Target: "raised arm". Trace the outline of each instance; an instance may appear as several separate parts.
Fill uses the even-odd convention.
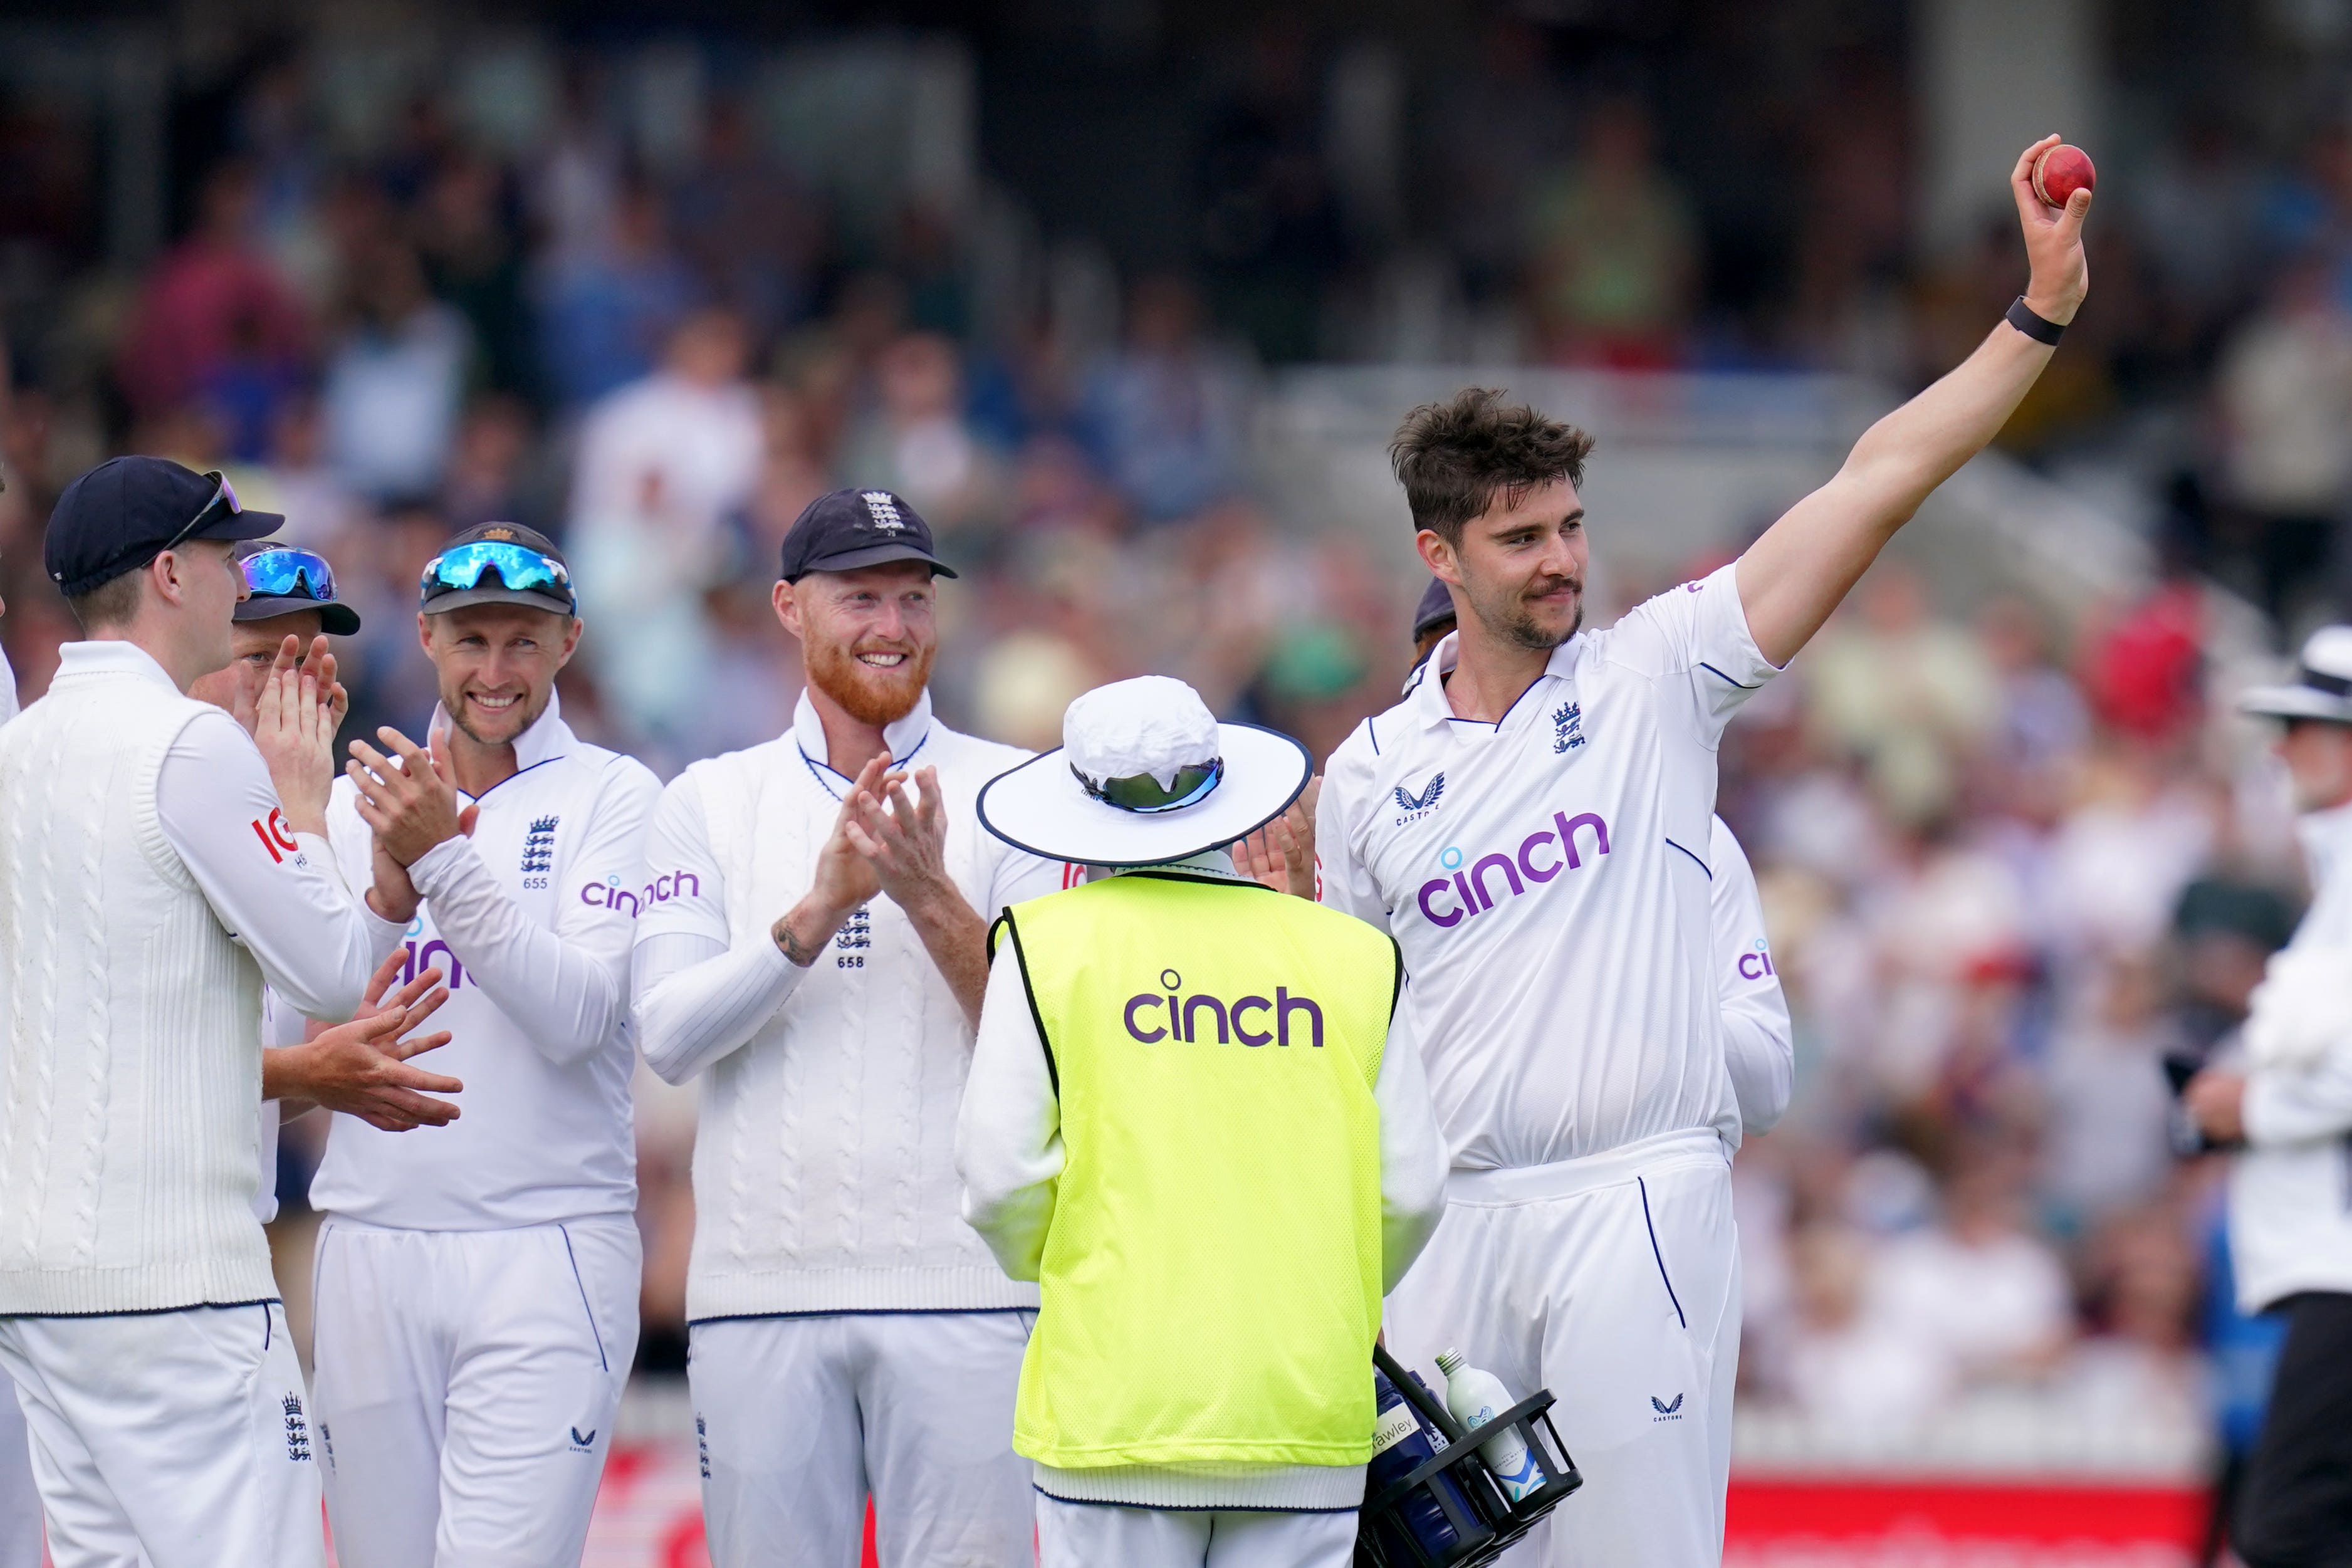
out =
[[[2002,321],[1964,363],[1865,431],[1835,477],[1795,505],[1750,547],[1737,564],[1739,594],[1756,645],[1774,664],[1784,664],[1809,641],[1894,534],[1937,487],[1994,438],[2048,363],[2054,350]],[[2045,206],[2031,189],[2033,159],[2059,140],[2050,135],[2025,150],[2012,172],[2011,185],[2032,269],[2024,302],[2037,316],[2062,326],[2072,321],[2088,289],[2081,230],[2091,202],[2090,191],[2078,191],[2063,210]]]

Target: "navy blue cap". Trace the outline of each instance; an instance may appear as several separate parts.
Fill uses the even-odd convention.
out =
[[[1457,617],[1446,584],[1441,580],[1433,578],[1414,610],[1412,637],[1415,643],[1436,627]]]
[[[67,598],[79,597],[128,573],[144,566],[165,550],[193,538],[231,541],[266,537],[283,525],[283,515],[242,510],[228,481],[218,473],[199,474],[168,459],[143,455],[113,458],[72,480],[58,498],[44,533],[44,568]]]
[[[929,565],[935,575],[952,578],[958,574],[937,557],[931,530],[907,501],[887,490],[846,489],[831,492],[810,502],[793,523],[782,542],[780,576],[789,584],[813,572],[843,572],[902,560],[920,561]]]

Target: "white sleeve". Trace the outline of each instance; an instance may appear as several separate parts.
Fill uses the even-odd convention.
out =
[[[347,889],[326,837],[288,832],[278,797],[254,742],[225,710],[191,719],[164,757],[156,785],[160,826],[221,922],[255,957],[268,984],[291,1006],[309,1017],[341,1022],[356,1013],[374,968],[400,942],[404,927],[379,919]]]
[[[1383,1294],[1393,1290],[1426,1245],[1444,1215],[1449,1155],[1433,1110],[1418,1040],[1401,991],[1392,1016],[1373,1092],[1380,1117]]]
[[[1785,1113],[1793,1091],[1794,1064],[1793,1030],[1785,997],[1771,959],[1757,884],[1750,863],[1727,826],[1717,816],[1713,823],[1710,855],[1712,953],[1718,969],[1720,1003],[1727,1068],[1746,1133],[1753,1135],[1768,1132]]]
[[[436,932],[473,980],[551,1062],[562,1065],[584,1059],[603,1047],[626,1022],[634,915],[603,897],[592,903],[583,896],[588,887],[634,889],[643,885],[646,828],[660,784],[644,765],[625,759],[606,770],[578,847],[569,859],[552,928],[529,918],[467,837],[459,837],[433,847],[409,868],[416,889],[429,903]]]
[[[1659,679],[1686,728],[1711,750],[1738,710],[1780,671],[1756,646],[1738,592],[1734,562],[1701,579],[1681,584],[1638,605],[1597,639],[1604,657]]]
[[[998,841],[1002,852],[992,869],[984,907],[976,910],[985,922],[992,923],[1009,907],[1078,885],[1083,871],[1061,861],[1045,859]]]
[[[2247,1142],[2257,1149],[2337,1139],[2352,1131],[2352,1042],[2331,1047],[2316,1062],[2303,1067],[2253,1066],[2249,1073],[2242,1114]]]
[[[639,1048],[649,1068],[667,1083],[683,1083],[750,1040],[794,991],[807,972],[790,962],[763,928],[730,949],[724,904],[723,871],[711,850],[698,788],[690,773],[671,782],[655,807],[646,849],[646,881],[668,876],[675,892],[639,917],[632,976]]]
[[[1368,868],[1355,857],[1352,827],[1355,815],[1362,809],[1360,796],[1370,787],[1368,761],[1360,755],[1357,738],[1368,732],[1361,726],[1328,760],[1316,813],[1316,842],[1318,891],[1321,903],[1353,915],[1385,931],[1389,929],[1390,910]]]
[[[982,1237],[1010,1279],[1036,1281],[1056,1202],[1056,1184],[1065,1162],[1057,1095],[1046,1048],[1031,1009],[1016,943],[1008,929],[994,955],[958,1121],[955,1157],[962,1189],[961,1215]]]

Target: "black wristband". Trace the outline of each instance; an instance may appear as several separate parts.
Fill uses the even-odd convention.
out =
[[[2050,321],[2032,310],[2021,294],[2007,310],[2004,318],[2010,325],[2034,341],[2054,347],[2059,343],[2065,329],[2063,324]]]

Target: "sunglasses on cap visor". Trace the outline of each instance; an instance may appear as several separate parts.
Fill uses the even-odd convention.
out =
[[[551,589],[568,601],[575,601],[564,564],[520,543],[488,541],[464,544],[442,552],[426,564],[421,581],[422,597],[428,601],[444,594],[476,588],[486,572],[496,572],[501,585],[509,590]]]
[[[215,469],[201,476],[215,482],[215,492],[204,507],[166,542],[157,553],[174,550],[199,529],[218,518],[241,512],[242,508],[227,476]]]
[[[310,550],[294,547],[280,547],[259,551],[238,563],[249,590],[258,597],[298,597],[323,604],[336,599],[336,586],[332,570],[323,557]]]
[[[1121,810],[1144,815],[1171,811],[1193,805],[1210,794],[1221,781],[1223,763],[1221,756],[1205,763],[1179,768],[1171,785],[1164,787],[1149,773],[1097,780],[1072,766],[1072,772],[1087,795]]]

